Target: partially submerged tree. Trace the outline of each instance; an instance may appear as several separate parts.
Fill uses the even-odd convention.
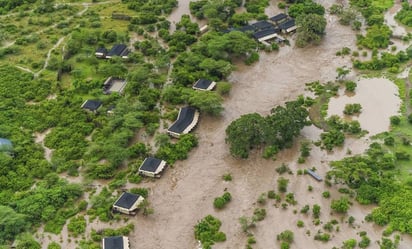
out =
[[[306,15],[300,16],[296,19],[297,29],[297,34],[296,45],[299,47],[304,47],[312,43],[316,45],[320,43],[321,39],[325,33],[326,24],[326,20],[324,16],[319,15],[315,14],[310,14]]]

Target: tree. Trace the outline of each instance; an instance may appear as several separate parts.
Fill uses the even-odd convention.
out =
[[[319,15],[315,14],[310,14],[306,15],[300,16],[296,19],[297,29],[297,34],[296,45],[299,47],[304,47],[311,43],[318,44],[320,43],[321,39],[325,33],[326,24],[326,20],[324,16]]]
[[[242,158],[247,158],[250,150],[263,143],[264,139],[265,119],[257,113],[243,115],[238,119],[234,121],[227,127],[226,132],[226,142],[230,144],[230,151],[232,155]]]
[[[287,186],[289,182],[289,180],[285,178],[281,177],[277,180],[278,186],[278,190],[281,192],[285,193],[287,190]]]
[[[0,244],[4,244],[8,241],[12,241],[16,235],[24,231],[28,226],[29,225],[25,219],[25,215],[17,213],[11,208],[6,206],[1,206],[0,204]]]
[[[332,200],[331,206],[331,210],[332,209],[339,213],[346,213],[348,210],[350,206],[350,203],[347,197],[342,197],[338,200]]]
[[[221,114],[221,113],[224,109],[222,106],[222,101],[223,101],[222,97],[215,92],[207,91],[194,91],[189,99],[190,106],[191,105],[195,107],[196,107],[202,112],[216,116]]]

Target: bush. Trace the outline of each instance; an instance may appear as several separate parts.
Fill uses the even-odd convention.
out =
[[[384,144],[388,146],[393,146],[395,142],[395,141],[394,137],[390,136],[386,137],[384,139]]]
[[[356,103],[352,104],[346,104],[344,109],[343,113],[347,115],[359,114],[361,112],[362,108],[360,104],[359,103]]]
[[[76,237],[81,234],[83,234],[86,230],[86,221],[84,217],[83,216],[79,216],[77,217],[73,217],[70,221],[67,227],[69,232],[70,232]]]
[[[287,187],[289,182],[289,180],[282,177],[281,177],[277,180],[278,186],[279,193],[280,192],[285,192],[287,191]]]
[[[254,214],[252,219],[255,221],[259,221],[263,220],[266,216],[266,210],[263,208],[257,208],[255,209],[253,214]]]
[[[276,170],[277,173],[282,174],[288,172],[290,172],[290,169],[287,164],[283,163],[282,162],[281,166],[277,167]]]
[[[231,198],[231,194],[228,192],[226,192],[220,197],[215,198],[213,204],[215,208],[220,209],[224,208],[229,201],[230,203],[232,196]]]
[[[300,211],[300,213],[306,214],[310,209],[309,205],[305,205]]]
[[[297,223],[297,227],[302,228],[300,227],[304,227],[304,222],[302,220],[298,220]]]
[[[201,242],[202,246],[202,248],[206,249],[210,249],[212,245],[216,242],[221,242],[226,240],[226,236],[223,232],[219,232],[221,225],[222,224],[220,220],[216,218],[211,215],[208,215],[200,221],[198,223],[195,227],[195,238]]]
[[[256,52],[252,52],[249,57],[245,60],[245,64],[247,65],[250,65],[259,60],[259,54]]]
[[[270,199],[276,199],[276,195],[275,191],[271,190],[269,192],[268,190],[267,197]]]
[[[229,94],[232,87],[232,84],[228,82],[218,82],[216,87],[216,91],[221,95],[227,95]]]
[[[320,217],[320,213],[321,207],[319,205],[315,204],[314,204],[312,208],[312,211],[314,218],[318,219]]]
[[[331,210],[332,209],[339,213],[346,213],[348,210],[350,206],[350,203],[347,197],[342,197],[338,200],[332,200],[331,206]]]
[[[293,232],[289,230],[286,230],[277,235],[277,240],[280,241],[286,242],[288,243],[292,243],[294,240],[294,236]]]
[[[390,120],[391,125],[399,125],[401,120],[400,121],[400,117],[398,116],[392,116],[391,115]]]
[[[222,176],[223,177],[221,178],[225,181],[232,181],[232,175],[229,173],[225,174]]]
[[[326,233],[319,233],[315,235],[314,238],[316,240],[318,240],[326,242],[330,240],[330,234]]]

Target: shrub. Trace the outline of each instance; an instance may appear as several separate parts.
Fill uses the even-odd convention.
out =
[[[250,65],[259,60],[259,54],[256,52],[252,52],[249,57],[245,60],[245,64],[247,65]]]
[[[315,204],[314,204],[312,208],[312,211],[314,218],[318,219],[320,217],[320,213],[321,207],[319,205]]]
[[[228,82],[218,82],[216,87],[216,91],[221,95],[227,95],[229,94],[232,87],[232,84]]]
[[[286,242],[288,243],[292,243],[294,240],[294,236],[293,232],[289,230],[286,230],[277,235],[277,240],[280,241]]]
[[[395,142],[395,141],[394,137],[390,136],[386,137],[384,139],[384,144],[388,146],[393,146]]]
[[[255,221],[259,221],[263,220],[266,216],[266,210],[263,208],[257,208],[255,209],[253,214],[254,214],[252,219]]]
[[[300,213],[306,214],[310,209],[309,205],[305,205],[300,211]]]
[[[276,170],[277,173],[282,174],[288,172],[290,172],[290,169],[287,164],[283,163],[282,162],[281,166],[277,167]]]
[[[278,186],[279,193],[280,192],[285,192],[287,191],[287,187],[289,182],[289,180],[282,177],[281,177],[277,180]]]
[[[285,202],[291,203],[289,204],[296,205],[297,203],[297,202],[294,198],[294,194],[292,193],[288,193],[286,196],[285,200],[287,201]]]
[[[314,238],[316,240],[322,241],[326,242],[330,240],[330,234],[326,233],[319,233],[315,235]]]
[[[391,125],[399,125],[401,120],[400,121],[400,117],[398,116],[392,116],[391,115],[390,120]]]
[[[276,199],[276,195],[275,191],[271,190],[269,192],[268,190],[267,197],[270,199]]]
[[[231,201],[231,194],[228,192],[226,192],[220,197],[215,198],[213,204],[215,208],[220,209],[221,209],[225,207],[227,203]]]
[[[347,80],[349,81],[345,81],[345,85],[346,91],[350,92],[354,92],[356,88],[357,84],[353,81]]]
[[[148,189],[146,188],[133,188],[129,190],[131,191],[130,192],[134,194],[137,194],[143,197],[143,198],[147,198],[148,196]]]
[[[358,242],[354,239],[350,239],[343,242],[343,249],[352,249],[356,247],[357,243]]]
[[[322,193],[322,196],[325,198],[329,198],[330,196],[330,192],[328,191],[326,191]]]
[[[262,193],[258,198],[257,202],[262,205],[266,204],[266,196],[267,198],[266,193]]]
[[[350,203],[347,197],[342,197],[338,200],[332,200],[331,206],[331,210],[332,209],[339,213],[346,213],[348,210],[350,206]]]
[[[361,238],[361,239],[358,244],[359,247],[362,248],[367,248],[370,244],[370,240],[366,235],[362,235]]]
[[[343,113],[347,115],[359,114],[361,112],[362,108],[360,104],[359,103],[356,103],[352,104],[346,104],[344,109]]]
[[[67,227],[69,232],[70,232],[76,237],[79,235],[84,233],[86,229],[86,221],[84,217],[82,216],[76,216],[78,217],[73,217],[70,221]]]
[[[304,227],[304,222],[302,220],[298,220],[297,223],[297,227],[302,228],[300,227]]]
[[[220,220],[216,218],[211,215],[208,215],[200,221],[198,223],[195,227],[195,238],[201,242],[202,246],[202,248],[211,248],[211,244],[212,245],[216,242],[221,242],[226,240],[226,236],[225,233],[219,231],[221,224],[222,224]]]
[[[225,181],[232,181],[232,175],[229,173],[228,173],[224,175],[223,174],[222,179]]]

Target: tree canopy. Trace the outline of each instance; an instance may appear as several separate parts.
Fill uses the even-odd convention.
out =
[[[272,109],[271,115],[264,117],[256,113],[243,115],[238,119],[233,121],[226,129],[226,142],[229,143],[231,154],[236,157],[247,158],[251,149],[268,146],[276,148],[273,153],[278,149],[281,149],[290,146],[293,141],[293,138],[300,134],[300,130],[306,125],[308,125],[307,116],[308,118],[308,112],[303,106],[303,101],[292,101],[286,103],[285,106],[278,106]]]

